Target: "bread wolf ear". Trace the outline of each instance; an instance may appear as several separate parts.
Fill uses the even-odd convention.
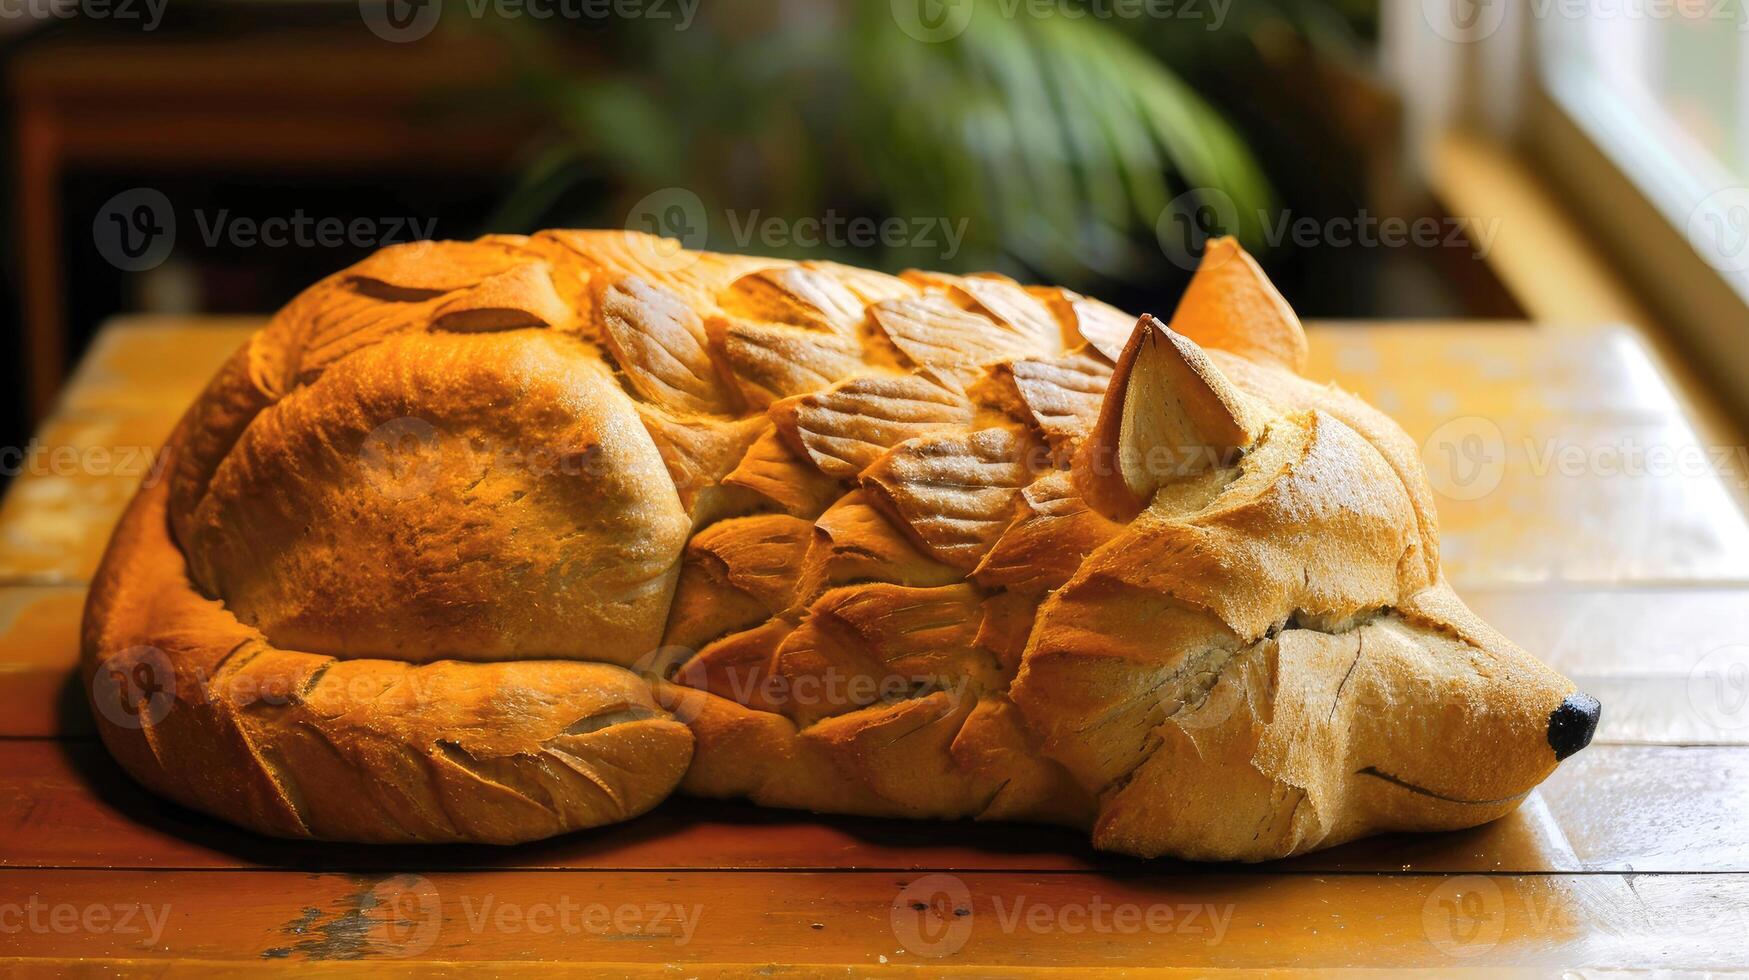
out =
[[[1094,427],[1073,460],[1074,478],[1089,506],[1115,520],[1127,520],[1145,508],[1161,486],[1228,462],[1238,449],[1251,445],[1261,425],[1248,401],[1212,363],[1197,345],[1147,314],[1142,316],[1119,358]]]
[[[1172,329],[1207,347],[1230,351],[1255,362],[1275,364],[1300,373],[1307,359],[1307,341],[1299,319],[1252,258],[1230,236],[1209,240],[1203,258],[1171,319]]]

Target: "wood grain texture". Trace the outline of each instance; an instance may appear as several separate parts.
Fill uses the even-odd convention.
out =
[[[1276,864],[1241,869],[1130,861],[1094,853],[1071,832],[1011,825],[843,819],[676,798],[642,820],[519,848],[366,848],[267,840],[163,803],[127,781],[95,740],[74,671],[84,584],[138,475],[92,465],[93,451],[154,444],[251,324],[161,321],[112,327],[102,334],[39,441],[72,452],[74,472],[25,470],[0,506],[0,926],[23,924],[0,939],[0,973],[251,972],[273,967],[341,973],[397,963],[437,974],[561,973],[587,961],[599,975],[973,975],[1100,971],[1130,975],[1198,975],[1212,970],[1515,969],[1539,976],[1567,969],[1742,969],[1749,876],[1749,705],[1729,669],[1749,634],[1749,530],[1728,491],[1743,469],[1737,449],[1702,446],[1634,333],[1598,327],[1585,346],[1523,325],[1330,325],[1313,329],[1311,377],[1332,378],[1391,412],[1423,445],[1444,530],[1446,568],[1477,612],[1605,702],[1599,736],[1509,817],[1463,834],[1381,837]],[[1605,457],[1634,446],[1711,454],[1698,469],[1624,472]],[[685,941],[651,917],[658,908],[698,909]],[[143,916],[163,908],[157,938],[120,930],[119,915]],[[571,905],[572,930],[555,918]]]
[[[1646,873],[1744,870],[1749,854],[1749,756],[1742,747],[1607,746],[1594,755],[1577,755],[1540,789],[1576,858],[1589,870]]]
[[[74,680],[77,670],[79,624],[86,590],[79,586],[52,586],[48,587],[0,587],[0,737],[90,736],[94,731],[88,710]]]
[[[19,458],[0,461],[19,469],[0,506],[0,584],[88,582],[123,508],[143,480],[153,478],[160,463],[158,448],[184,410],[222,362],[261,322],[243,318],[213,318],[196,327],[162,317],[120,319],[101,332],[60,398],[56,409]]]
[[[1716,915],[1718,904],[1749,900],[1749,876],[1319,876],[1213,873],[1126,876],[963,873],[924,876],[894,872],[458,872],[288,875],[274,872],[54,872],[9,872],[14,891],[39,897],[42,918],[105,908],[110,927],[26,930],[11,943],[15,956],[44,959],[164,957],[191,963],[286,965],[359,959],[512,964],[555,958],[606,964],[734,965],[750,971],[767,964],[874,968],[882,964],[928,969],[940,959],[1000,971],[1014,967],[1124,969],[1172,965],[1203,970],[1277,968],[1584,968],[1607,964],[1643,969],[1705,969],[1740,956],[1740,925]],[[129,909],[139,932],[120,932]]]

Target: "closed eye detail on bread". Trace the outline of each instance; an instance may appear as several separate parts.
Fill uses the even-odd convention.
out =
[[[1085,829],[1098,847],[1140,856],[1265,861],[1384,831],[1467,828],[1505,814],[1596,730],[1598,704],[1470,614],[1439,573],[1437,524],[1415,443],[1356,397],[1301,377],[1307,341],[1294,313],[1235,242],[1215,240],[1169,324],[1066,292],[989,275],[883,274],[834,265],[692,252],[630,232],[556,231],[394,247],[310,287],[228,362],[172,434],[170,479],[141,491],[114,535],[87,604],[82,661],[99,731],[114,757],[142,784],[180,803],[271,835],[359,841],[526,841],[634,818],[676,791],[828,813],[1049,822]]]

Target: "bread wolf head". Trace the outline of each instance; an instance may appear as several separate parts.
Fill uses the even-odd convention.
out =
[[[1300,377],[1307,342],[1291,311],[1236,244],[1215,241],[1168,326],[1064,291],[991,276],[883,275],[836,265],[699,253],[625,232],[554,232],[389,248],[301,294],[226,364],[172,435],[169,478],[142,491],[114,536],[86,608],[85,669],[104,742],[135,778],[182,803],[273,834],[366,841],[523,841],[631,818],[678,790],[778,806],[874,815],[1052,821],[1090,828],[1099,846],[1138,855],[1255,860],[1303,852],[1380,830],[1470,827],[1506,812],[1593,732],[1598,705],[1471,616],[1440,577],[1434,514],[1416,446],[1393,423],[1351,396]],[[169,671],[151,711],[127,700],[141,668]]]
[[[1084,784],[1104,788],[1095,841],[1111,849],[1215,858],[1296,851],[1385,829],[1446,829],[1480,824],[1512,809],[1558,762],[1588,743],[1599,715],[1597,702],[1482,623],[1461,604],[1439,574],[1435,517],[1415,445],[1389,420],[1351,396],[1300,379],[1307,344],[1296,318],[1250,258],[1228,240],[1212,246],[1169,327],[1145,315],[1122,352],[1095,428],[1074,461],[1076,481],[1094,508],[1126,525],[1043,604],[1012,696],[1045,740],[1043,746]]]

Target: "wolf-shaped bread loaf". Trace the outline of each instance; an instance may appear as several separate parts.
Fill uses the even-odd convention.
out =
[[[356,841],[524,841],[634,818],[676,791],[821,812],[1061,823],[1089,830],[1097,847],[1143,856],[1255,860],[1294,854],[1382,831],[1464,828],[1504,815],[1592,734],[1598,705],[1478,620],[1441,579],[1435,514],[1414,443],[1356,397],[1300,377],[1307,343],[1293,312],[1236,244],[1214,241],[1168,326],[1061,289],[918,271],[895,277],[838,265],[702,253],[629,232],[554,232],[390,247],[302,293],[226,363],[171,436],[168,477],[142,490],[116,532],[86,609],[85,676],[104,743],[135,779],[177,802],[272,835]]]

